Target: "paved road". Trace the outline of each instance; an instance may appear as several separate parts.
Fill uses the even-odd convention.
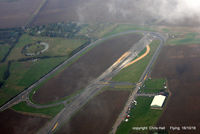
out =
[[[72,102],[69,104],[64,103],[66,102],[58,102],[65,104],[65,108],[55,117],[42,128],[38,133],[39,134],[53,133],[52,130],[53,129],[55,125],[59,128],[62,124],[70,119],[72,115],[76,112],[84,105],[96,94],[106,85],[104,84],[98,84],[103,81],[108,82],[115,75],[128,63],[136,57],[138,53],[142,51],[146,46],[148,43],[149,45],[152,39],[152,36],[155,36],[155,38],[159,38],[161,41],[161,45],[159,46],[162,46],[164,42],[164,39],[162,35],[158,33],[153,32],[139,31],[126,31],[128,32],[124,32],[100,39],[92,43],[64,62],[58,66],[52,71],[43,77],[35,83],[7,103],[3,106],[0,109],[2,111],[8,108],[21,101],[27,101],[28,97],[28,95],[33,89],[35,87],[42,82],[59,69],[81,54],[88,48],[97,44],[100,42],[116,36],[122,35],[124,34],[141,32],[145,34],[145,36],[128,51],[132,52],[124,58],[119,63],[115,64],[114,64],[109,68],[99,77],[88,85],[82,93],[73,98]],[[155,55],[160,51],[156,51],[156,52],[153,57],[152,60],[143,74],[141,78],[142,80],[150,70],[150,68],[152,64],[156,57]],[[28,100],[30,106],[31,105],[36,106],[29,101]]]
[[[143,38],[131,47],[129,51],[130,52],[129,55],[128,55],[119,61],[114,63],[111,67],[107,69],[104,73],[95,80],[87,87],[84,90],[80,96],[75,99],[75,100],[65,107],[65,109],[60,112],[60,114],[53,119],[38,132],[38,134],[40,134],[49,133],[49,134],[54,132],[55,125],[56,125],[58,129],[62,124],[68,121],[73,115],[75,113],[83,106],[96,94],[106,85],[104,84],[98,84],[103,81],[106,83],[113,78],[112,77],[114,76],[124,68],[124,66],[135,58],[139,52],[141,52],[152,40],[151,36],[147,34],[143,37]]]
[[[117,36],[126,34],[131,33],[143,33],[145,34],[149,32],[143,31],[139,31],[135,30],[137,31],[128,31],[120,33],[115,34],[108,37],[105,37],[101,39],[96,40],[98,41],[93,42],[86,47],[81,50],[77,53],[65,61],[50,72],[37,81],[28,88],[23,91],[13,98],[7,102],[7,103],[0,107],[0,111],[4,111],[5,110],[22,101],[28,101],[26,100],[30,98],[28,96],[31,91],[41,83],[47,79],[47,78],[53,74],[58,70],[75,59],[76,57],[80,55],[86,50],[89,48],[94,46],[100,43],[101,42],[106,40]],[[37,105],[32,105],[32,103],[28,103],[28,104],[33,106],[34,107]],[[140,48],[139,48],[137,49],[142,49]],[[44,108],[46,107],[45,105]],[[59,102],[58,104],[60,104]],[[41,106],[40,108],[42,108]]]
[[[151,60],[147,66],[145,70],[140,78],[140,79],[136,87],[133,91],[128,99],[128,100],[123,110],[117,119],[112,128],[111,133],[111,134],[115,134],[117,130],[118,126],[119,126],[126,116],[126,111],[127,113],[128,109],[131,105],[131,104],[136,98],[138,91],[143,84],[145,80],[148,76],[150,74],[151,68],[157,57],[160,52],[161,48],[165,45],[164,44],[168,37],[164,35],[158,33],[152,32],[148,33],[155,37],[155,39],[159,39],[160,41],[159,47],[158,47],[153,56]]]
[[[58,70],[72,61],[78,56],[80,55],[86,50],[90,47],[94,46],[99,42],[102,40],[106,40],[104,39],[100,39],[92,43],[91,44],[84,48],[80,51],[65,61],[61,64],[57,66],[57,67],[47,74],[40,79],[36,82],[33,84],[28,88],[23,91],[15,97],[2,106],[0,107],[0,111],[4,111],[5,110],[22,101],[25,101],[27,99],[30,92],[41,83],[51,76],[53,74]]]
[[[94,46],[100,43],[101,42],[114,37],[117,36],[126,34],[131,33],[135,33],[139,31],[133,31],[131,32],[126,32],[120,33],[107,37],[100,39],[96,40],[98,41],[93,42],[86,47],[81,50],[77,53],[65,61],[61,64],[57,66],[57,67],[47,74],[40,79],[29,87],[7,102],[7,103],[0,107],[0,111],[4,111],[5,110],[22,101],[27,101],[29,93],[36,87],[41,83],[51,76],[53,74],[58,70],[66,65],[72,61],[77,57],[83,53],[83,52],[89,48]],[[33,105],[31,106],[35,106],[37,105]],[[32,104],[30,103],[29,103],[30,105]],[[60,104],[59,102],[58,104]]]
[[[153,97],[160,94],[161,93],[138,93],[134,96],[138,97],[136,96],[144,96],[149,97]]]

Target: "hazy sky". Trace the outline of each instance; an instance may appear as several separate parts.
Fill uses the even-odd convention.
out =
[[[167,22],[174,23],[187,20],[188,21],[195,22],[199,22],[200,14],[200,1],[196,0],[89,0],[89,2],[81,4],[78,9],[78,12],[80,20],[93,19],[102,20],[106,19],[105,20],[109,19],[114,21],[118,20],[133,21],[143,22],[147,21],[151,19],[163,20]]]

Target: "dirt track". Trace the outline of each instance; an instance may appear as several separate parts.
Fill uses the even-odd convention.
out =
[[[106,41],[97,46],[83,56],[77,61],[55,77],[50,80],[45,84],[41,87],[41,88],[33,97],[34,101],[38,103],[46,103],[48,102],[57,100],[61,98],[72,94],[76,91],[82,89],[88,85],[91,80],[93,80],[99,76],[109,67],[125,52],[134,44],[141,38],[141,36],[136,34],[129,34],[125,35],[113,38]]]
[[[117,117],[123,108],[125,103],[127,100],[130,92],[128,91],[104,91],[104,92],[94,98],[85,106],[73,117],[72,117],[71,121],[63,126],[57,133],[60,134],[108,134],[111,129]]]
[[[169,85],[169,90],[173,93],[169,100],[166,109],[163,114],[158,123],[158,125],[175,126],[184,126],[182,125],[191,126],[195,125],[198,129],[198,131],[183,131],[187,133],[200,133],[200,118],[199,114],[200,108],[199,102],[200,102],[200,51],[200,45],[185,45],[183,46],[166,46],[161,53],[155,66],[152,73],[152,77],[159,77],[163,78],[166,77],[168,81]],[[178,131],[173,132],[177,133]]]
[[[0,113],[0,133],[3,134],[35,134],[48,120],[47,118],[33,117],[35,116],[24,115],[16,112],[12,110],[7,110],[5,111]]]

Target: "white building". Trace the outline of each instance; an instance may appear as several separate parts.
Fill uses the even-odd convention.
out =
[[[160,95],[156,95],[153,100],[151,104],[151,107],[156,108],[161,108],[162,107],[164,102],[166,98],[166,96]]]

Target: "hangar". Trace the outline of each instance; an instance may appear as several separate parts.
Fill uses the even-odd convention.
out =
[[[164,102],[166,98],[166,96],[162,95],[156,95],[153,100],[151,104],[151,107],[154,108],[162,108]]]

